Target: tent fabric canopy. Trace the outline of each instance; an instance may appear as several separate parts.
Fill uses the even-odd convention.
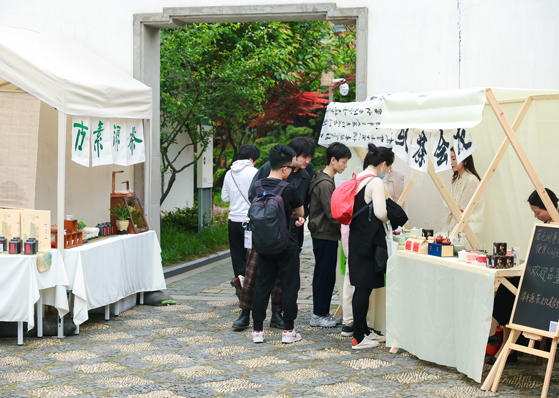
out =
[[[72,40],[57,38],[22,28],[0,27],[0,89],[5,90],[20,88],[44,102],[67,114],[113,118],[152,119],[152,89],[138,81],[88,50],[80,46]]]

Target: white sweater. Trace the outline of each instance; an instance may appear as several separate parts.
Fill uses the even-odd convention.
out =
[[[257,170],[249,159],[244,160],[238,160],[233,163],[230,170],[226,173],[221,194],[221,197],[224,202],[230,202],[228,219],[234,222],[243,222],[245,219],[249,209],[248,196],[248,191],[254,176],[257,172]],[[235,180],[233,182],[233,176]],[[238,187],[235,185],[235,181]]]

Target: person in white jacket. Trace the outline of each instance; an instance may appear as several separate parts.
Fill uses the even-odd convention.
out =
[[[238,159],[231,165],[231,169],[226,173],[221,194],[221,197],[224,202],[230,202],[228,220],[228,233],[231,258],[235,277],[244,277],[237,280],[244,278],[246,267],[247,250],[244,246],[244,229],[242,225],[247,215],[250,204],[248,197],[248,191],[254,176],[257,172],[255,165],[260,155],[258,148],[253,145],[244,145],[240,147]]]

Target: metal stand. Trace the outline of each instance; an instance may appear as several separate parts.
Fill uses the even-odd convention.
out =
[[[40,292],[40,296],[38,301],[37,302],[36,306],[37,318],[37,337],[43,337],[43,313],[42,296],[42,292]]]
[[[211,226],[212,218],[212,188],[198,188],[198,230],[199,234],[204,230],[209,228]]]

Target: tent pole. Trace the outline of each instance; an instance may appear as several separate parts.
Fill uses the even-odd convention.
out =
[[[148,132],[144,135],[145,147],[144,177],[144,211],[146,219],[151,222],[151,166],[151,148],[152,144],[151,123],[151,119],[144,119],[144,132]],[[146,141],[146,136],[148,138]]]
[[[58,113],[58,160],[57,183],[57,221],[58,229],[57,233],[58,245],[58,249],[64,258],[64,231],[65,183],[66,135],[67,115],[59,110]]]
[[[520,143],[517,136],[515,134],[495,96],[489,87],[486,91],[486,97],[498,120],[518,157],[545,206],[551,217],[554,222],[559,222],[559,212],[553,205],[549,196]]]
[[[451,234],[453,236],[457,236],[458,233],[462,231],[464,226],[473,212],[475,206],[479,201],[490,180],[495,172],[510,143],[509,139],[505,138],[482,180],[463,212],[462,218],[455,227]],[[516,133],[529,109],[533,101],[532,97],[527,97],[512,126],[512,130]]]

